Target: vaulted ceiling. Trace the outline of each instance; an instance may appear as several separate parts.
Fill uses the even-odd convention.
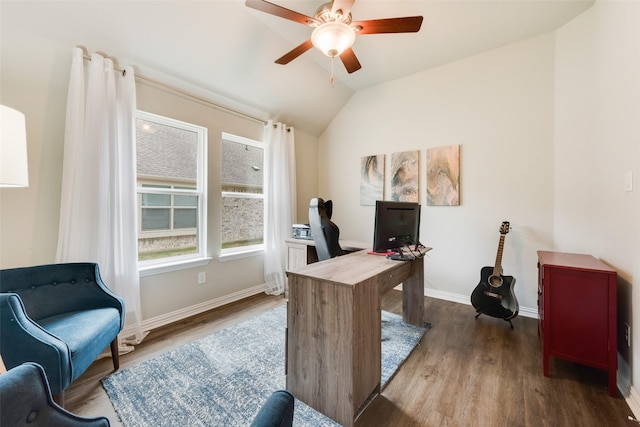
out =
[[[2,27],[29,34],[63,46],[83,46],[90,52],[97,51],[105,53],[124,65],[134,65],[137,73],[185,88],[199,88],[217,94],[218,101],[254,114],[282,121],[313,135],[319,135],[352,95],[360,90],[556,29],[591,6],[595,0],[357,0],[351,10],[355,20],[421,15],[425,18],[419,33],[370,35],[359,35],[352,46],[363,68],[352,74],[347,73],[339,60],[334,63],[335,84],[330,83],[332,60],[313,49],[286,65],[276,65],[274,60],[309,38],[312,28],[248,8],[243,0],[157,1],[17,1],[1,0],[0,15]],[[324,1],[292,0],[270,0],[280,6],[311,16]]]

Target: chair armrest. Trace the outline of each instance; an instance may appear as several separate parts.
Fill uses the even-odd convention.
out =
[[[113,307],[118,309],[120,314],[120,328],[121,332],[125,323],[125,307],[124,300],[109,289],[103,281],[100,274],[98,264],[94,264],[95,268],[95,279],[96,283],[100,289],[104,292],[105,300],[110,301]]]
[[[19,295],[12,293],[0,293],[0,352],[8,370],[27,361],[35,362],[41,365],[47,373],[49,382],[54,394],[58,394],[69,385],[72,377],[71,366],[71,356],[67,345],[59,339],[42,328],[27,315]]]

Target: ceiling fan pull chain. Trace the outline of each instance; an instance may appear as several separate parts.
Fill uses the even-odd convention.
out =
[[[331,68],[330,83],[333,88],[334,85],[334,63],[335,57],[331,57]]]

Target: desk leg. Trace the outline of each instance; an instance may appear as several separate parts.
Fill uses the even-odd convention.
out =
[[[424,258],[419,258],[411,261],[411,266],[412,270],[411,275],[408,279],[403,282],[403,322],[421,327],[424,327]]]

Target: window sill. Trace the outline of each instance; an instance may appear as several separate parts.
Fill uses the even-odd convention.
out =
[[[252,248],[254,249],[239,250],[222,253],[218,257],[218,261],[223,262],[230,261],[249,257],[263,255],[265,250],[262,248]]]
[[[139,267],[139,276],[142,277],[165,273],[179,270],[199,267],[208,265],[212,258],[210,257],[204,257],[202,258],[194,258],[186,260],[173,261],[155,265],[150,265]]]

